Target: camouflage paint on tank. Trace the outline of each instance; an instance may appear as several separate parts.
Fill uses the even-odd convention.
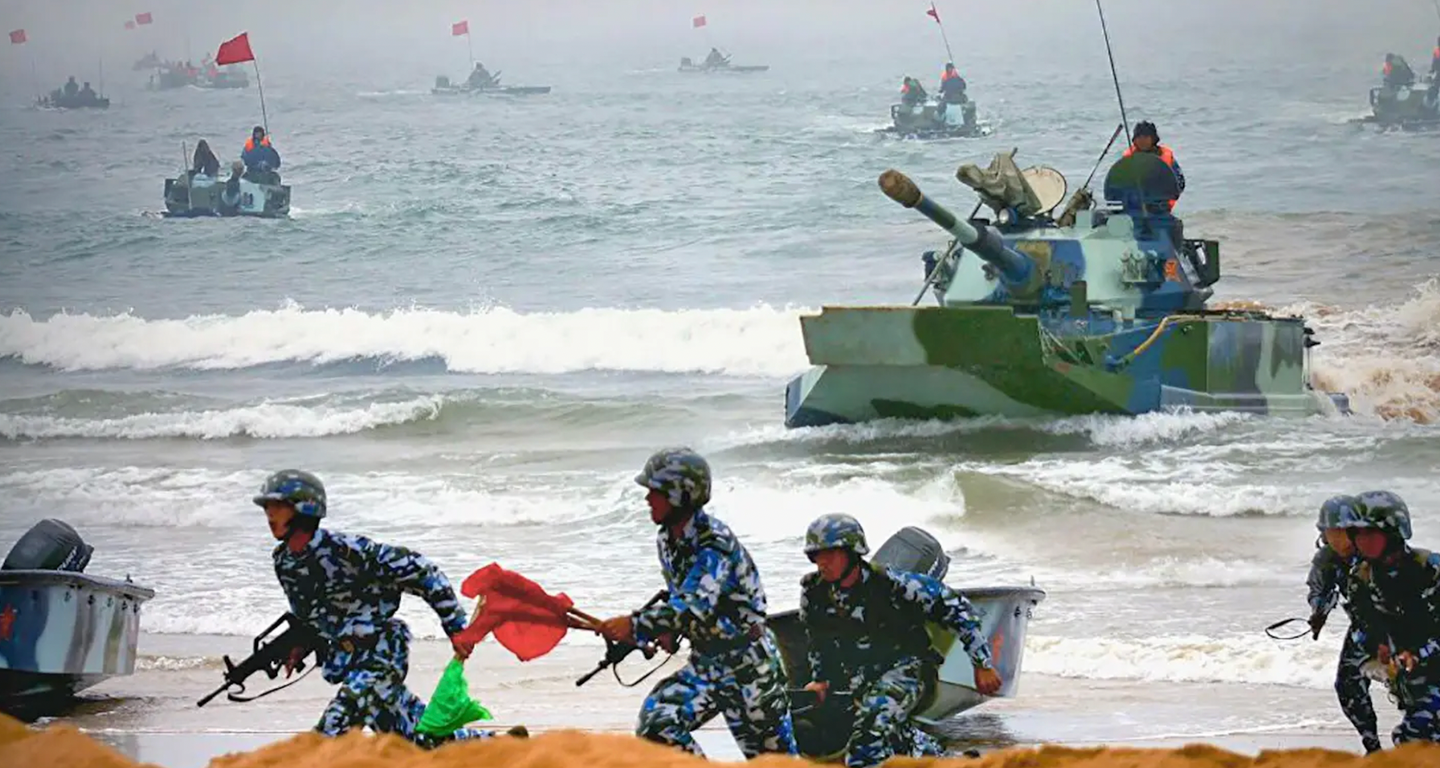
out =
[[[164,197],[167,215],[177,217],[221,216],[243,216],[263,218],[285,218],[290,213],[291,188],[286,184],[261,184],[245,178],[238,179],[233,197],[227,206],[222,199],[229,178],[228,173],[219,178],[193,177],[188,174],[165,180]]]
[[[153,590],[130,583],[68,571],[0,570],[0,700],[13,701],[25,698],[78,692],[113,676],[132,674],[135,667],[141,605],[154,596]]]
[[[882,418],[945,418],[984,415],[1019,417],[1086,414],[1137,414],[1174,407],[1281,415],[1305,415],[1347,410],[1345,395],[1316,393],[1309,385],[1307,371],[1308,332],[1302,318],[1204,308],[1219,274],[1219,243],[1183,236],[1183,225],[1163,204],[1163,193],[1174,194],[1174,174],[1154,155],[1137,155],[1117,162],[1105,181],[1111,206],[1079,216],[1071,226],[1013,215],[1002,225],[960,221],[924,196],[904,177],[889,171],[880,181],[887,195],[929,217],[956,236],[936,263],[935,307],[824,307],[819,314],[800,318],[810,369],[787,384],[784,422],[791,427],[858,422]],[[1158,183],[1161,202],[1132,195],[1132,185],[1153,194]]]
[[[1033,618],[1033,609],[1047,596],[1043,590],[1033,587],[989,587],[957,590],[968,599],[981,622],[981,634],[988,638],[994,667],[1001,679],[1001,688],[993,697],[1008,698],[1016,695],[1023,661],[1024,642],[1029,621]],[[934,646],[944,657],[939,672],[940,684],[932,699],[916,717],[924,723],[936,723],[984,703],[990,698],[975,691],[973,665],[968,653],[951,632],[927,624]],[[792,687],[800,687],[810,680],[806,635],[795,610],[771,613],[767,622],[776,635],[787,677]]]

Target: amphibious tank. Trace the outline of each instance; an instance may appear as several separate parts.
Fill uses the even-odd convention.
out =
[[[995,220],[959,218],[928,197],[903,173],[889,169],[878,183],[889,198],[926,216],[952,237],[943,251],[925,253],[926,281],[916,305],[928,290],[936,306],[829,307],[799,320],[811,369],[787,383],[784,421],[789,428],[860,422],[884,418],[1025,417],[1084,414],[1137,414],[1175,408],[1299,416],[1320,413],[1349,413],[1348,397],[1315,391],[1308,376],[1309,350],[1319,343],[1303,318],[1249,310],[1206,307],[1222,272],[1218,241],[1187,236],[1170,203],[1180,195],[1175,174],[1156,154],[1138,153],[1112,164],[1104,180],[1103,201],[1097,206],[1087,187],[1078,190],[1057,219],[1050,215],[1067,191],[1063,175],[1047,166],[1018,170],[1010,153],[998,154],[987,170],[967,163],[955,174],[995,212]]]
[[[884,128],[877,129],[876,133],[891,134],[906,138],[928,139],[943,138],[964,138],[990,135],[990,126],[977,122],[976,105],[972,99],[957,103],[947,103],[932,97],[918,104],[897,103],[890,106],[891,125]]]
[[[1427,129],[1440,127],[1440,80],[1433,72],[1417,78],[1403,57],[1389,53],[1387,58],[1393,62],[1393,66],[1408,74],[1402,77],[1382,77],[1381,85],[1370,88],[1368,100],[1373,113],[1351,122],[1363,124],[1373,124],[1382,128],[1397,127],[1404,129]]]
[[[499,71],[492,76],[489,83],[473,87],[468,81],[452,82],[447,75],[436,76],[431,95],[444,96],[497,95],[533,95],[548,94],[551,90],[551,86],[506,86],[500,84]]]

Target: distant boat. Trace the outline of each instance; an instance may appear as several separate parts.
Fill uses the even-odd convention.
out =
[[[763,72],[769,69],[769,65],[730,65],[728,57],[718,63],[702,63],[697,65],[688,57],[682,57],[678,71],[689,73],[744,73]]]
[[[453,96],[480,95],[531,95],[548,94],[551,90],[551,86],[508,86],[500,85],[498,71],[491,79],[489,83],[481,86],[472,86],[466,81],[455,84],[445,75],[437,75],[432,91],[432,95]]]

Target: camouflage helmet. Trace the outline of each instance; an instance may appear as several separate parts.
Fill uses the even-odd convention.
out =
[[[268,501],[280,501],[292,504],[297,514],[313,517],[317,519],[323,518],[326,513],[326,492],[319,478],[308,472],[297,470],[281,470],[270,475],[263,484],[259,494],[253,497],[253,503],[263,507]]]
[[[804,551],[807,556],[828,549],[846,549],[862,556],[869,552],[863,528],[857,519],[847,514],[832,513],[820,516],[811,523],[806,532]]]
[[[1397,494],[1387,491],[1370,491],[1358,495],[1355,500],[1356,515],[1357,521],[1353,527],[1378,529],[1390,533],[1398,534],[1404,540],[1410,539],[1412,531],[1410,517],[1407,505]]]
[[[711,498],[711,472],[708,462],[700,455],[688,447],[663,449],[653,454],[635,479],[637,484],[662,493],[673,507],[685,509],[696,509],[704,506]]]
[[[1353,523],[1358,519],[1357,515],[1356,500],[1354,496],[1341,494],[1328,499],[1321,505],[1317,522],[1317,529],[1321,530],[1353,527]]]

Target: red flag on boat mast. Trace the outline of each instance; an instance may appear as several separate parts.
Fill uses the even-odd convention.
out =
[[[938,15],[938,12],[933,2],[930,5],[930,9],[926,11],[926,14],[934,18],[937,24],[942,23]]]
[[[24,29],[17,29],[9,33],[10,40],[11,44],[22,44],[27,42],[27,37]]]
[[[706,26],[707,22],[705,15],[697,15],[692,20],[692,28],[700,28]]]
[[[135,19],[136,24],[141,25],[150,25],[153,21],[153,17],[151,12],[146,12],[144,13],[136,14]]]
[[[220,66],[249,61],[254,61],[254,56],[248,40],[248,32],[240,34],[236,37],[221,44],[215,57],[215,63]]]
[[[452,24],[452,36],[469,35],[468,20],[462,20],[462,21]]]

